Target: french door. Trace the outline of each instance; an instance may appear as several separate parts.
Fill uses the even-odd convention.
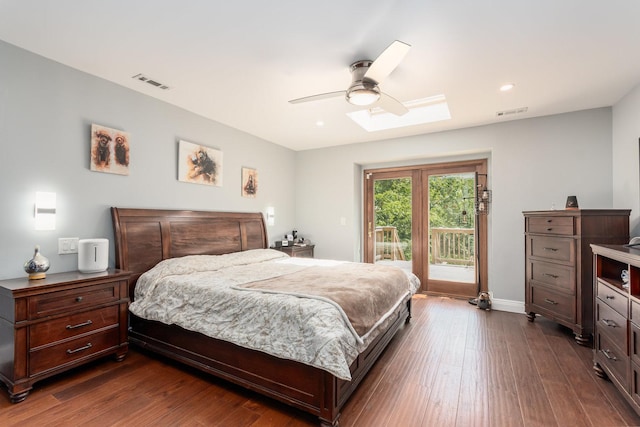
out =
[[[476,200],[479,174],[486,177],[486,160],[424,165],[411,167],[364,170],[364,246],[365,262],[394,265],[412,271],[420,278],[422,292],[464,297],[477,297],[478,290],[487,290],[487,264],[486,211],[477,211]]]

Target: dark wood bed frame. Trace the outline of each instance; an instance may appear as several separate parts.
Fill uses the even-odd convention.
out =
[[[297,362],[278,358],[261,352],[248,349],[175,326],[142,319],[130,313],[129,338],[131,343],[186,364],[318,416],[322,426],[337,426],[340,410],[398,330],[411,318],[411,299],[384,333],[380,334],[350,366],[352,381],[344,381],[323,370]],[[243,213],[114,208],[112,212],[116,248],[116,267],[133,273],[129,283],[129,292],[132,299],[135,285],[140,275],[164,259],[197,254],[221,254],[268,247],[268,239],[262,213]]]

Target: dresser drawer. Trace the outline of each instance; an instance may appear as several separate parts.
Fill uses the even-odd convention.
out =
[[[626,318],[628,310],[628,296],[621,291],[611,287],[598,279],[597,282],[597,297],[611,307],[620,314]]]
[[[530,217],[528,220],[528,232],[535,233],[561,235],[574,235],[574,217],[541,216],[539,217]]]
[[[595,349],[597,356],[597,361],[602,365],[608,368],[618,382],[626,391],[628,388],[628,377],[629,359],[624,351],[619,348],[608,339],[607,335],[603,334],[598,330],[596,338]]]
[[[627,339],[627,319],[599,299],[596,299],[596,319],[598,332],[608,335],[610,340],[616,343],[626,343]]]
[[[573,264],[575,260],[575,239],[564,237],[529,236],[528,236],[529,252],[527,255],[543,259]]]
[[[633,361],[640,366],[640,327],[630,322],[629,329],[629,348],[630,356]]]
[[[29,374],[32,376],[60,367],[80,359],[86,358],[92,355],[119,345],[119,329],[116,327],[110,329],[57,344],[52,346],[39,348],[30,352]]]
[[[76,311],[88,307],[104,303],[115,301],[119,299],[119,282],[112,282],[98,285],[81,287],[68,290],[55,292],[29,297],[29,317],[32,319],[44,317],[69,311]]]
[[[575,269],[571,266],[555,264],[546,262],[530,261],[530,265],[528,271],[530,275],[529,279],[530,279],[562,291],[575,294],[575,282],[576,284]]]
[[[545,287],[539,286],[531,286],[531,303],[537,310],[533,310],[545,315],[561,319],[570,322],[575,322],[575,296],[553,291]]]
[[[633,323],[639,326],[640,326],[640,304],[637,300],[633,299],[631,299],[630,304],[630,315],[629,320]]]
[[[29,347],[32,349],[61,340],[66,339],[110,326],[118,324],[119,307],[117,304],[97,310],[88,311],[53,320],[32,325],[29,329]]]

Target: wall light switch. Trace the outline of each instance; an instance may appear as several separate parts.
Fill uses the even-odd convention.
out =
[[[73,237],[75,238],[58,238],[58,254],[77,254],[78,250],[79,238]]]

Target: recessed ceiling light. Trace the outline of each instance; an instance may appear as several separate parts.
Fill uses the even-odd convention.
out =
[[[437,95],[431,97],[405,102],[402,104],[410,110],[406,114],[399,116],[389,113],[377,107],[369,109],[352,112],[346,114],[356,123],[369,132],[411,126],[445,120],[452,118],[444,95]]]
[[[319,127],[323,127],[325,123],[323,122],[325,121],[319,120],[317,121],[316,122],[316,126]]]
[[[506,84],[505,84],[500,87],[500,91],[502,92],[506,92],[511,90],[516,86],[512,83],[508,83]]]

